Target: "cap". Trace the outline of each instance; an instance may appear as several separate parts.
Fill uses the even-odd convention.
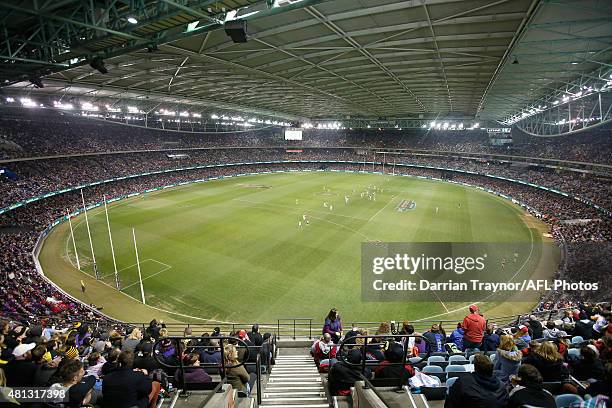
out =
[[[527,327],[523,325],[521,326],[519,326],[520,331],[524,333],[528,333],[528,327]]]
[[[474,304],[473,304],[469,306],[469,311],[473,313],[474,312],[478,310],[478,306]]]
[[[238,337],[242,339],[246,337],[247,335],[247,334],[246,330],[243,329],[238,332]]]
[[[169,339],[165,339],[161,341],[161,346],[164,347],[170,347],[172,345],[172,341]]]
[[[70,406],[80,407],[83,401],[86,397],[89,391],[94,387],[96,382],[96,378],[92,375],[84,377],[81,382],[73,385],[68,389],[69,405]]]
[[[14,349],[12,354],[16,357],[18,357],[22,356],[28,352],[35,348],[36,344],[34,343],[28,343],[24,344],[20,344],[16,347]]]
[[[74,328],[80,328],[81,326],[81,322],[74,322],[73,325]]]

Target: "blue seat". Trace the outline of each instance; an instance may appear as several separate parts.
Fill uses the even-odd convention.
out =
[[[450,389],[454,383],[457,379],[456,377],[452,378],[448,378],[446,382],[447,394],[449,393]]]
[[[446,367],[445,371],[446,373],[457,372],[465,372],[467,371],[465,365],[450,365]]]
[[[583,402],[583,400],[580,396],[573,394],[563,394],[555,397],[555,402],[557,406],[557,408],[565,408],[569,407],[570,404],[578,402],[578,403]]]
[[[440,366],[436,366],[432,365],[430,366],[426,366],[424,367],[422,372],[426,374],[437,373],[443,373],[444,371]]]
[[[583,343],[584,341],[583,337],[581,336],[574,336],[573,338],[572,336],[571,343],[574,345],[579,345]]]
[[[567,350],[569,356],[575,359],[576,359],[580,358],[581,354],[581,353],[580,349],[576,348],[571,348]]]
[[[453,355],[448,358],[449,365],[466,365],[470,363],[470,361],[466,359],[463,355]],[[471,355],[470,358],[472,357]]]
[[[446,358],[442,356],[432,356],[428,358],[427,365],[435,365],[444,368],[449,365],[448,361],[446,361]]]

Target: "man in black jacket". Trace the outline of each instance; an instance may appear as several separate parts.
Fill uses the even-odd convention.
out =
[[[14,348],[13,353],[14,359],[8,362],[4,368],[4,370],[6,377],[6,385],[9,387],[25,387],[34,385],[34,377],[38,366],[31,359],[31,351],[35,348],[36,344],[34,343],[29,343],[27,344],[20,344]]]
[[[258,324],[254,324],[252,327],[252,331],[248,333],[248,337],[255,346],[262,346],[263,342],[263,337],[259,332],[259,328]]]
[[[445,401],[444,408],[462,408],[466,407],[475,408],[491,408],[489,407],[503,408],[507,407],[508,401],[508,395],[505,386],[495,377],[493,377],[493,364],[488,357],[481,354],[476,354],[474,360],[474,366],[475,372],[471,375],[458,378],[449,390],[449,394]]]
[[[350,388],[353,387],[355,382],[362,380],[361,373],[362,352],[358,349],[353,349],[348,352],[347,362],[341,360],[332,366],[329,372],[328,381],[329,390],[331,395],[350,395]],[[363,374],[367,378],[371,378],[371,370],[366,367]]]
[[[104,408],[130,408],[134,407],[145,408],[149,405],[149,395],[152,390],[152,382],[143,372],[132,369],[134,357],[133,353],[129,351],[125,351],[120,354],[118,360],[118,367],[104,377],[102,389]]]
[[[532,332],[532,339],[542,339],[543,337],[543,327],[542,323],[538,320],[537,319],[535,315],[530,315],[529,320],[527,321]]]

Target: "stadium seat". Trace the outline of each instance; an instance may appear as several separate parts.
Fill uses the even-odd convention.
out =
[[[429,365],[431,366],[428,366],[424,367],[423,372],[424,373],[428,374],[433,373],[443,373],[444,371],[445,370],[438,366]]]
[[[570,406],[570,404],[583,402],[583,400],[580,396],[573,394],[563,394],[555,397],[555,402],[557,406],[557,408],[566,408]]]
[[[448,378],[448,380],[446,382],[447,394],[448,394],[450,389],[454,383],[457,379],[457,377],[452,377],[454,378]]]
[[[573,338],[572,336],[571,343],[574,345],[579,345],[583,343],[584,341],[583,337],[581,336],[574,336]]]
[[[567,350],[568,357],[570,357],[576,359],[580,358],[581,354],[581,353],[580,349],[576,348],[571,348]]]
[[[448,365],[450,366],[446,367],[445,372],[447,374],[447,378],[460,377],[462,377],[466,375],[470,375],[470,373],[466,371],[466,366],[464,365]]]
[[[442,367],[440,368],[445,368],[449,365],[448,361],[446,361],[445,357],[439,356],[431,356],[427,361],[427,365],[434,365]]]
[[[463,355],[453,355],[451,356],[450,356],[448,361],[450,365],[465,365],[470,364],[470,361],[466,359]],[[471,355],[470,358],[472,357]]]

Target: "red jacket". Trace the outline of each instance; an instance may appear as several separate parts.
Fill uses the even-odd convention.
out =
[[[486,327],[486,322],[484,318],[480,315],[476,313],[471,313],[465,317],[462,326],[465,332],[464,335],[464,341],[467,340],[474,343],[481,343],[483,338],[483,334]]]

